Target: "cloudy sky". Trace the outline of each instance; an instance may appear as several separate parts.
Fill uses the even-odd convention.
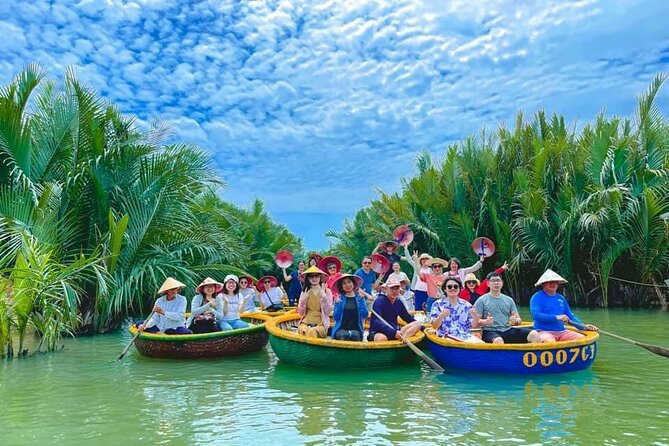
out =
[[[55,77],[62,77],[65,67],[74,67],[79,77],[144,125],[157,119],[171,123],[177,137],[194,142],[211,153],[229,187],[224,197],[242,206],[259,196],[273,217],[304,238],[310,249],[327,246],[323,231],[336,227],[376,196],[376,188],[397,191],[400,177],[412,175],[415,153],[423,148],[441,154],[447,144],[485,128],[494,129],[502,122],[511,122],[518,109],[530,114],[540,109],[563,114],[572,122],[583,123],[603,109],[612,114],[629,115],[634,111],[635,98],[658,72],[669,71],[669,2],[641,0],[524,1],[500,0],[258,1],[112,0],[1,0],[0,9],[0,82],[5,85],[26,63],[38,61]],[[668,103],[666,90],[659,101],[665,109]]]

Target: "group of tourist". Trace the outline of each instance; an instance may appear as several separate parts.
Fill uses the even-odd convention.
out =
[[[470,343],[537,343],[576,339],[582,335],[565,327],[569,323],[583,324],[571,311],[565,298],[556,289],[567,280],[548,269],[535,284],[542,288],[531,297],[530,308],[534,322],[533,327],[519,327],[522,321],[513,299],[502,293],[503,284],[502,275],[509,266],[505,263],[480,282],[474,273],[483,266],[484,256],[470,267],[463,267],[459,258],[453,257],[448,261],[426,254],[410,253],[405,245],[405,257],[397,254],[398,245],[395,241],[380,242],[370,256],[363,257],[360,268],[353,274],[342,273],[342,262],[335,256],[322,257],[314,252],[306,260],[298,262],[297,269],[289,274],[282,268],[283,278],[287,286],[287,300],[300,316],[297,332],[308,337],[323,338],[330,336],[335,340],[361,341],[365,338],[363,323],[370,316],[367,341],[399,340],[411,336],[424,327],[409,311],[426,311],[429,323],[439,336]],[[169,277],[161,288],[151,316],[144,322],[136,324],[139,330],[172,334],[205,333],[243,328],[249,325],[240,319],[240,312],[256,310],[256,305],[267,311],[283,310],[283,292],[278,286],[277,278],[270,275],[262,277],[254,286],[253,277],[229,274],[222,283],[208,277],[198,286],[191,302],[191,315],[185,320],[186,298],[178,293],[185,285]],[[385,256],[391,268],[381,275],[372,270],[374,254]],[[400,260],[406,261],[415,269],[412,280],[401,269]],[[593,325],[584,325],[589,330],[598,330]],[[404,326],[397,325],[398,317],[404,321]]]

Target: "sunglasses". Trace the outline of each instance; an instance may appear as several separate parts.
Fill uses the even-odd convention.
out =
[[[367,261],[363,262],[361,263],[363,264],[370,264],[373,262]]]
[[[271,280],[266,280],[262,282],[265,284],[271,284]]]
[[[338,269],[334,266],[332,267],[328,267],[328,270],[334,270]]]
[[[475,281],[468,281],[464,283],[468,284],[477,284],[477,282]]]
[[[397,286],[387,287],[390,289],[394,289],[392,290],[396,289],[398,289],[401,287],[398,285]]]
[[[451,284],[452,285],[446,285],[446,288],[449,289],[459,289],[460,287],[459,285],[455,285]]]
[[[443,266],[439,264],[435,264],[430,266],[433,268],[443,268]]]

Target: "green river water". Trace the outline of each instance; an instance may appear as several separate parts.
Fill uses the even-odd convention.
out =
[[[599,339],[599,353],[592,370],[552,376],[508,376],[456,373],[438,374],[418,363],[387,370],[337,371],[303,369],[279,363],[269,348],[255,354],[229,359],[201,361],[154,360],[140,357],[134,348],[121,363],[115,360],[131,336],[127,332],[66,341],[62,352],[0,363],[0,445],[76,445],[341,444],[438,444],[553,445],[557,444],[622,445],[669,445],[669,359],[657,356],[639,347],[603,336]],[[669,347],[669,314],[649,311],[577,311],[581,318],[606,330],[652,344]]]

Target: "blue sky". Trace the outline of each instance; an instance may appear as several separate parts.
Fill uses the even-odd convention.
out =
[[[211,153],[228,187],[223,197],[243,206],[259,196],[272,216],[304,238],[309,249],[328,245],[322,234],[327,228],[341,228],[343,220],[376,196],[376,188],[397,191],[401,177],[411,176],[416,152],[425,148],[438,155],[444,152],[448,143],[512,120],[519,109],[530,115],[539,109],[561,113],[578,126],[604,109],[610,114],[629,115],[634,112],[635,98],[658,72],[669,71],[669,2],[632,0],[535,1],[471,0],[441,1],[245,1],[113,0],[49,1],[3,0],[0,5],[0,79],[3,85],[28,62],[38,61],[58,78],[68,66],[74,67],[79,77],[144,125],[158,119],[169,122],[178,138],[189,140]],[[666,91],[659,101],[666,111]]]

